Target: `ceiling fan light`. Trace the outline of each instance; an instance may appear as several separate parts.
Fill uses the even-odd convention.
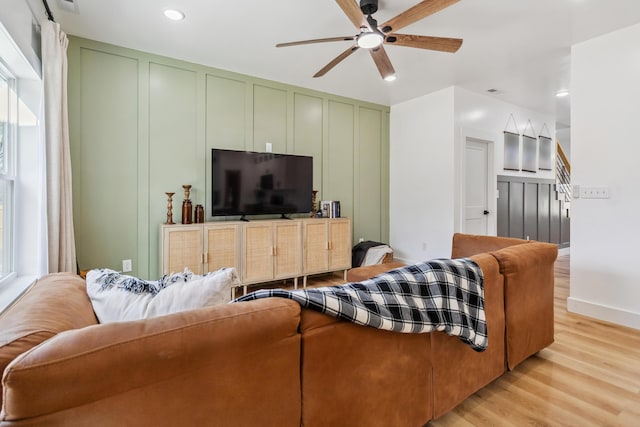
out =
[[[390,82],[395,81],[397,77],[396,78],[396,74],[392,74],[385,77],[384,78],[385,81]]]
[[[182,20],[185,18],[185,14],[181,11],[174,9],[166,9],[165,11],[164,9],[164,14],[167,18],[171,20],[178,21]]]
[[[379,32],[368,31],[360,34],[357,38],[356,44],[361,48],[372,49],[378,47],[383,44],[384,38]]]

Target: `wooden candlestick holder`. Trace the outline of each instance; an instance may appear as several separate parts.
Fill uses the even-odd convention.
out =
[[[175,193],[173,192],[167,192],[164,194],[166,194],[168,198],[167,203],[167,218],[165,224],[176,224],[173,222],[172,213],[172,209],[173,207],[172,202],[172,198]]]
[[[316,199],[318,191],[319,190],[313,190],[312,193],[312,210],[310,216],[312,218],[316,217],[317,211],[317,204]]]
[[[191,185],[182,185],[185,195],[185,199],[182,205],[182,224],[192,224],[192,204],[189,198],[190,196],[190,191]]]

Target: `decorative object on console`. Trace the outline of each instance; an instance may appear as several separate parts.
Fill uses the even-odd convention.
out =
[[[173,192],[168,192],[164,193],[166,194],[168,198],[167,203],[167,218],[165,224],[169,225],[174,224],[173,219],[173,215],[172,211],[173,207],[172,202],[172,198],[175,193]]]
[[[310,216],[312,218],[316,217],[318,209],[317,208],[317,203],[316,201],[318,190],[313,190],[312,193],[312,210]]]
[[[190,191],[191,185],[182,185],[185,195],[185,199],[182,205],[182,224],[192,224],[192,204],[190,200]]]
[[[204,210],[203,205],[199,204],[195,206],[194,217],[194,223],[204,223]]]
[[[320,201],[320,207],[323,217],[328,218],[340,218],[340,201]]]

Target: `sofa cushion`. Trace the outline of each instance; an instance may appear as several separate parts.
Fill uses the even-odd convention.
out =
[[[433,417],[438,418],[463,401],[468,397],[501,375],[506,371],[505,360],[505,344],[504,340],[505,326],[503,278],[499,270],[499,264],[494,257],[486,253],[482,253],[471,257],[481,268],[484,276],[484,299],[488,338],[488,347],[484,352],[480,353],[474,351],[457,339],[440,332],[430,334],[431,340],[431,353],[433,368]]]
[[[203,307],[228,303],[231,299],[231,288],[240,284],[235,268],[225,268],[200,276],[187,271],[169,276],[164,276],[160,281],[146,281],[132,276],[124,275],[109,269],[97,269],[87,272],[86,289],[100,323],[136,320],[160,316]]]
[[[67,273],[57,273],[42,277],[24,293],[16,302],[0,315],[0,376],[8,364],[21,354],[63,331],[81,328],[98,323],[85,289],[85,281],[75,274]],[[0,393],[0,405],[2,402],[2,393]]]
[[[432,390],[429,334],[407,334],[385,331],[353,324],[307,309],[303,309],[301,325],[302,341],[301,367],[302,381],[302,425],[306,427],[349,426],[385,427],[390,426],[423,426],[432,418]]]
[[[6,400],[0,425],[47,426],[266,426],[300,427],[300,336],[297,332],[301,310],[297,303],[281,299],[269,299],[255,302],[207,307],[139,321],[107,323],[62,333],[15,359],[5,372]]]
[[[514,238],[493,236],[475,235],[455,233],[452,240],[452,251],[451,258],[460,258],[469,257],[476,254],[498,250],[507,247],[531,242],[532,241],[522,239]]]
[[[360,282],[371,278],[379,274],[381,274],[393,269],[399,268],[405,266],[405,264],[401,262],[391,262],[387,263],[377,264],[372,265],[353,268],[347,271],[347,282]]]

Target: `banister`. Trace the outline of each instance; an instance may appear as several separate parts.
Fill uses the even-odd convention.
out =
[[[570,174],[570,163],[559,142],[556,139],[556,146],[557,152],[560,157],[566,168],[568,173]]]

